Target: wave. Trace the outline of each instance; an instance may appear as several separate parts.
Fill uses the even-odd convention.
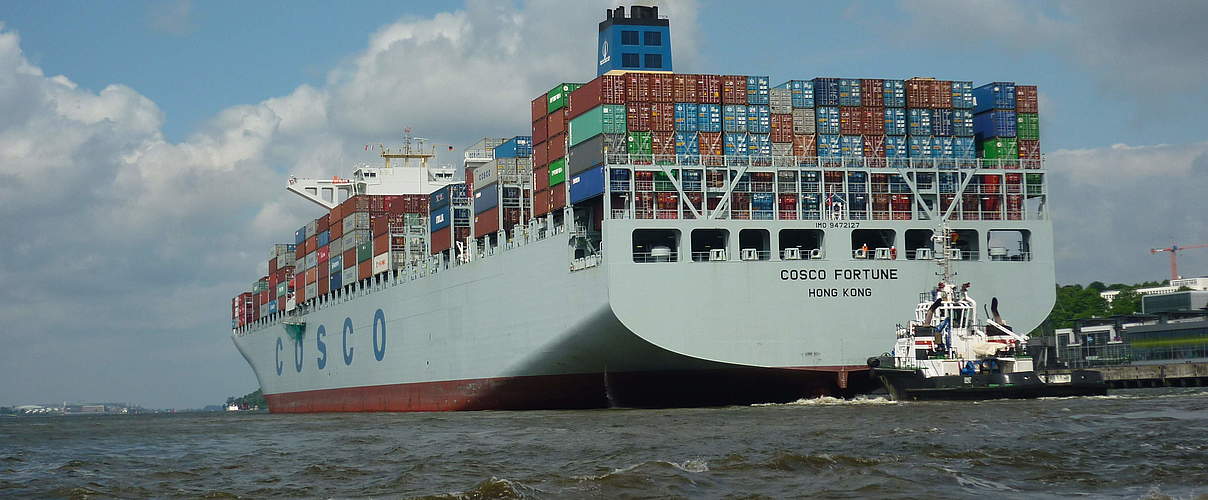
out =
[[[899,404],[899,402],[883,397],[860,396],[850,399],[837,398],[828,396],[814,398],[805,398],[786,403],[763,403],[750,405],[754,407],[799,406],[848,406],[871,405],[890,405]]]

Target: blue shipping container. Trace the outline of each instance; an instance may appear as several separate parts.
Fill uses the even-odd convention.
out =
[[[775,199],[774,193],[753,193],[751,196],[751,204],[753,210],[762,211],[768,211],[773,210],[773,206]]]
[[[994,137],[1016,137],[1016,113],[1013,111],[1000,111],[991,111],[974,115],[974,134],[978,139],[982,139]]]
[[[430,194],[429,199],[429,207],[434,208],[448,205],[453,197],[460,197],[464,198],[466,195],[466,187],[464,183],[458,182],[459,183],[450,184],[440,188]]]
[[[767,105],[749,105],[747,109],[747,130],[751,133],[765,134],[770,133],[771,129],[770,122],[770,107]]]
[[[700,132],[722,132],[722,124],[721,105],[717,104],[698,104],[698,114],[697,127]]]
[[[603,194],[604,190],[604,167],[601,165],[590,169],[574,176],[570,181],[570,202],[577,203]]]
[[[306,228],[302,227],[295,232],[295,244],[299,245],[305,243],[306,235]]]
[[[333,275],[343,269],[342,262],[342,255],[334,255],[329,257],[328,266],[329,264],[329,274]]]
[[[769,104],[769,77],[765,76],[747,76],[747,100],[748,104],[760,104],[765,105]]]
[[[884,126],[886,135],[907,135],[907,114],[905,109],[901,108],[884,108]]]
[[[676,103],[674,107],[674,127],[676,131],[683,132],[695,132],[699,130],[698,124],[699,116],[698,105],[695,103]]]
[[[841,156],[848,157],[863,157],[863,137],[856,135],[844,135],[840,137],[840,144]]]
[[[748,132],[748,126],[747,105],[725,105],[722,107],[723,127],[723,131],[728,132]]]
[[[974,107],[973,85],[971,81],[953,81],[951,86],[952,92],[952,107],[956,109],[970,109]]]
[[[930,136],[932,128],[931,113],[931,109],[915,108],[911,108],[907,110],[908,126],[908,134],[914,136]]]
[[[825,135],[817,135],[817,153],[819,157],[837,157],[841,156],[840,136],[836,135],[825,134]]]
[[[885,139],[885,152],[887,158],[906,158],[909,156],[908,151],[908,144],[906,136],[887,136]]]
[[[474,194],[474,206],[475,214],[479,214],[497,206],[499,197],[498,185],[493,185],[480,190],[476,190]]]
[[[747,139],[748,151],[751,156],[761,156],[770,157],[772,153],[770,134],[749,134]]]
[[[861,106],[861,79],[838,79],[839,106]]]
[[[680,156],[687,155],[699,155],[699,141],[696,132],[676,132],[674,137],[675,147],[675,153]]]
[[[883,105],[887,107],[904,108],[906,105],[906,99],[905,82],[902,80],[883,80]]]
[[[430,216],[430,230],[434,232],[449,226],[452,221],[451,212],[452,208],[449,204],[444,206],[431,209]]]
[[[1010,110],[1015,110],[1016,93],[1015,84],[1012,82],[995,82],[978,87],[973,90],[974,102],[973,110],[975,114],[995,109]]]
[[[270,314],[275,313],[277,312],[276,305],[277,305],[277,301],[275,300],[271,300],[267,305],[268,313]]]
[[[936,136],[953,136],[953,110],[949,109],[936,109],[932,111],[932,134]]]
[[[972,137],[974,134],[974,127],[972,111],[967,109],[954,109],[952,112],[952,135],[959,137]]]
[[[723,154],[727,156],[746,156],[748,153],[748,145],[747,134],[743,133],[734,133],[728,132],[723,135]]]
[[[813,108],[815,104],[813,82],[806,80],[793,80],[782,84],[779,88],[786,88],[790,89],[791,103],[792,108]]]
[[[943,158],[945,159],[954,158],[954,142],[955,138],[951,137],[936,137],[933,142],[933,156],[936,158]]]
[[[934,157],[934,138],[930,136],[910,136],[908,140],[909,142],[908,156],[912,158],[919,158],[928,159]]]
[[[494,154],[495,158],[507,158],[532,157],[532,141],[530,136],[517,136],[494,148]]]
[[[341,275],[343,271],[330,274],[330,288],[333,290],[339,289],[342,285]]]
[[[953,157],[959,159],[972,159],[976,158],[976,143],[973,137],[953,137]]]
[[[840,133],[840,110],[836,107],[818,107],[815,111],[816,133],[821,134],[830,134],[832,135]]]
[[[839,106],[839,100],[838,79],[832,78],[816,78],[813,80],[815,103],[816,106]]]
[[[328,245],[330,242],[330,231],[323,231],[317,235],[317,246],[320,247]]]

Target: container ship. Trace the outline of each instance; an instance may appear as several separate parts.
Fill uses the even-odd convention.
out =
[[[270,250],[267,274],[232,300],[232,338],[254,371],[272,412],[407,411],[703,406],[787,401],[824,395],[852,396],[875,388],[864,360],[891,347],[884,337],[910,296],[938,280],[932,233],[944,221],[952,230],[946,258],[959,261],[960,279],[986,284],[971,293],[984,303],[995,295],[1020,332],[1038,326],[1055,301],[1052,233],[1039,140],[1036,87],[1009,82],[975,83],[937,79],[811,78],[772,85],[768,76],[690,74],[673,72],[669,21],[654,6],[608,9],[598,31],[597,77],[586,83],[560,83],[531,101],[531,134],[507,138],[486,138],[464,150],[464,170],[434,165],[437,147],[410,136],[397,148],[381,148],[382,165],[356,167],[350,178],[289,179],[286,189],[324,208],[322,215]]]

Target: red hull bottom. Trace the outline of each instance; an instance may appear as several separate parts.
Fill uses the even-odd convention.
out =
[[[877,389],[878,383],[868,375],[867,367],[841,367],[717,369],[713,370],[603,373],[491,378],[343,388],[265,395],[273,413],[338,412],[570,409],[621,407],[647,408],[660,407],[691,407],[788,402],[803,398],[827,396],[848,397]]]

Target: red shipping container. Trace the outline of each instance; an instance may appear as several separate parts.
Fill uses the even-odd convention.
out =
[[[295,299],[296,303],[301,303],[308,299],[305,294],[305,286],[297,286],[295,289]]]
[[[651,123],[650,119],[652,108],[651,103],[645,102],[631,102],[627,103],[627,116],[626,118],[628,131],[651,131]]]
[[[548,136],[553,137],[559,134],[565,133],[567,130],[567,110],[564,108],[555,111],[547,116],[547,122]]]
[[[329,293],[330,289],[330,280],[326,279],[321,279],[318,283],[317,289],[319,296],[325,295],[325,294]]]
[[[313,267],[306,270],[305,277],[305,284],[309,285],[316,282],[318,277],[318,267]]]
[[[371,220],[371,235],[376,238],[377,236],[385,235],[389,230],[388,218],[379,216],[374,216]],[[373,255],[377,255],[376,251]]]
[[[532,136],[533,144],[535,145],[543,143],[548,138],[547,118],[545,117],[540,118],[532,124]]]
[[[656,194],[656,207],[660,210],[676,210],[679,203],[679,197],[678,193],[666,192],[660,192]]]
[[[390,250],[389,245],[389,234],[383,234],[374,237],[372,247],[373,255],[376,256],[381,254]]]
[[[863,139],[863,156],[867,158],[886,158],[885,143],[885,135],[865,135]]]
[[[603,81],[606,76],[601,76],[589,82],[570,93],[567,108],[567,119],[573,119],[594,108],[602,104],[602,89]]]
[[[948,81],[934,80],[929,85],[929,90],[931,103],[933,108],[952,108],[952,82]]]
[[[548,189],[549,185],[549,168],[546,164],[538,167],[534,167],[533,174],[533,184],[535,189],[540,190]]]
[[[270,278],[276,273],[277,269],[277,259],[278,258],[274,257],[268,260],[268,267]]]
[[[626,102],[650,101],[650,96],[649,79],[641,77],[645,73],[631,73],[624,74],[626,97]]]
[[[656,132],[673,132],[675,127],[674,112],[674,103],[666,102],[668,103],[655,103],[651,105],[650,122],[650,129]],[[674,154],[674,150],[672,152],[668,154]]]
[[[317,261],[320,265],[317,267],[324,267],[320,264],[327,262],[329,258],[329,246],[325,245],[317,249]]]
[[[846,135],[861,135],[864,133],[863,126],[863,121],[861,109],[857,107],[846,107],[840,107],[840,133]]]
[[[627,101],[626,80],[624,76],[618,75],[604,75],[599,78],[601,81],[601,100],[603,104],[623,104]]]
[[[500,226],[499,215],[499,207],[497,206],[475,216],[474,229],[474,235],[476,239],[485,235],[497,232]]]
[[[719,156],[723,155],[724,145],[721,132],[698,132],[699,142],[698,146],[700,154],[704,156]]]
[[[747,91],[746,87],[747,81],[747,76],[731,75],[721,76],[721,104],[747,104]]]
[[[771,114],[771,141],[774,143],[791,143],[793,136],[793,114]]]
[[[716,75],[697,75],[697,98],[699,103],[716,104],[721,104],[721,93],[722,81],[720,76]]]
[[[330,277],[330,270],[328,265],[320,265],[316,267],[317,273],[317,281],[322,281]]]
[[[864,134],[869,135],[882,135],[885,133],[884,122],[884,107],[861,107],[861,117],[863,122]]]
[[[430,237],[431,253],[435,255],[451,248],[452,244],[452,226],[447,226],[432,233]]]
[[[252,314],[249,319],[248,323],[254,322],[259,319],[260,315],[261,306],[258,300],[254,300],[252,303]]]
[[[1018,155],[1020,159],[1041,160],[1041,153],[1039,144],[1039,140],[1018,139],[1017,143],[1018,151]]]
[[[341,220],[337,220],[330,226],[329,231],[329,235],[332,240],[343,237],[343,223],[342,218]]]
[[[933,90],[936,80],[929,78],[913,78],[906,81],[906,86],[907,106],[911,108],[931,108],[935,107],[933,103],[934,94]]]
[[[474,189],[473,184],[473,171],[474,167],[466,167],[464,171],[464,177],[466,185],[467,192],[472,193]],[[538,149],[534,146],[534,152]]]
[[[551,190],[551,210],[558,210],[566,207],[566,200],[567,196],[566,189],[567,183],[560,184],[562,185],[554,186]]]
[[[266,290],[259,293],[259,304],[263,305],[267,304],[271,299],[270,292]]]
[[[671,156],[675,155],[675,131],[660,131],[652,133],[652,153],[655,155],[664,155]]]
[[[1038,92],[1036,86],[1028,85],[1016,85],[1016,112],[1023,113],[1038,113]]]
[[[817,157],[816,134],[800,134],[793,137],[793,152],[794,156],[803,157]]]
[[[547,142],[548,152],[548,161],[551,163],[556,160],[565,156],[566,152],[566,134],[564,133],[555,136],[551,136]]]
[[[671,74],[650,74],[651,86],[651,101],[661,103],[675,103],[675,76]]]
[[[693,103],[697,101],[697,75],[691,74],[676,74],[672,75],[673,85],[673,96],[674,102],[689,103]]]
[[[317,226],[316,233],[321,233],[327,231],[329,228],[329,216],[325,214],[316,220],[317,222]]]
[[[349,267],[349,264],[356,262],[357,256],[357,248],[351,248],[342,252],[342,265],[345,267]]]
[[[549,140],[535,145],[533,149],[533,162],[534,166],[547,166],[549,162],[548,156]],[[467,189],[469,192],[473,192],[472,181],[472,175],[468,168],[467,171]]]
[[[546,94],[541,94],[531,102],[531,117],[533,122],[547,115],[548,109],[548,102]]]
[[[304,259],[306,254],[306,246],[305,241],[303,243],[295,246],[295,260]]]
[[[884,91],[883,87],[884,81],[881,79],[861,79],[861,102],[862,106],[873,107],[883,107],[884,103]]]
[[[549,213],[551,209],[551,199],[552,195],[547,185],[547,187],[537,191],[534,193],[532,210],[535,217],[543,216]]]

